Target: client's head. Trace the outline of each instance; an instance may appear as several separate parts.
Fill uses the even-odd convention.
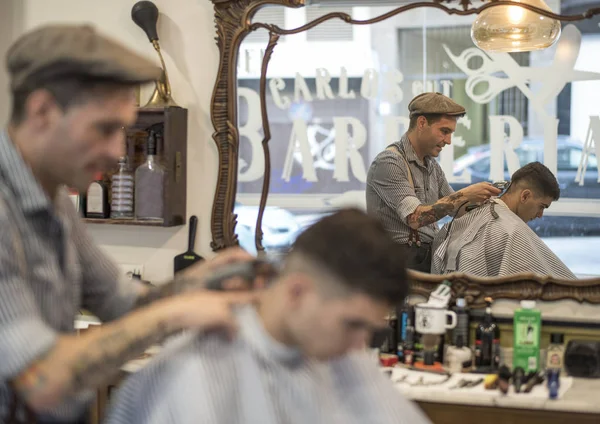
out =
[[[267,330],[277,328],[275,337],[288,344],[298,347],[305,355],[320,359],[327,359],[342,355],[351,349],[363,345],[368,341],[374,330],[386,327],[385,317],[393,306],[402,302],[408,291],[407,277],[401,247],[395,244],[377,220],[356,209],[347,209],[332,214],[320,220],[300,235],[286,261],[280,279],[266,292],[262,308],[268,308],[270,317],[263,316]]]
[[[519,216],[523,221],[527,222],[537,218],[541,218],[545,209],[549,207],[552,202],[558,200],[560,196],[560,189],[556,178],[548,168],[539,162],[533,162],[524,166],[515,172],[512,177],[510,186],[503,199],[513,212]]]

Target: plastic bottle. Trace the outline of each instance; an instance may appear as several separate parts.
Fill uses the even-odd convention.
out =
[[[513,364],[513,368],[522,367],[526,373],[539,371],[540,365],[540,345],[541,323],[541,312],[535,308],[537,304],[532,300],[524,300],[520,302],[521,308],[516,310],[514,316],[514,321]]]

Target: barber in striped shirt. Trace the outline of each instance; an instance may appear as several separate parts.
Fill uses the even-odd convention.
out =
[[[239,336],[229,339],[220,334],[207,335],[187,334],[172,342],[151,363],[128,379],[113,398],[107,424],[202,424],[206,423],[249,424],[424,424],[430,422],[417,407],[403,397],[364,349],[374,330],[387,327],[385,317],[393,305],[402,303],[408,291],[405,267],[399,256],[401,247],[394,242],[377,220],[356,209],[344,209],[322,219],[299,236],[284,263],[281,273],[262,293],[256,306],[247,306],[238,310]]]
[[[379,218],[395,241],[405,246],[405,255],[408,267],[423,272],[430,272],[431,262],[431,244],[438,230],[437,223],[443,217],[457,213],[462,207],[472,203],[479,203],[499,194],[500,190],[485,182],[475,184],[456,192],[450,187],[439,164],[436,160],[444,146],[451,144],[451,137],[456,127],[457,119],[465,114],[465,108],[440,93],[423,93],[412,100],[408,106],[410,119],[409,129],[399,141],[389,146],[375,158],[369,169],[367,177],[366,198],[368,212]]]
[[[90,238],[63,186],[75,187],[84,193],[96,173],[113,166],[124,152],[124,128],[136,122],[134,86],[159,79],[161,71],[150,61],[99,34],[91,26],[57,26],[41,27],[24,35],[12,45],[7,54],[7,67],[10,75],[13,105],[11,118],[6,130],[0,133],[0,423],[85,423],[87,402],[95,395],[95,389],[114,377],[122,364],[140,354],[148,347],[183,329],[233,328],[231,305],[252,296],[241,293],[216,294],[202,291],[167,297],[185,289],[199,286],[214,269],[228,262],[252,259],[238,249],[189,270],[190,279],[173,281],[153,290],[120,280],[118,268]],[[89,310],[108,324],[77,337],[74,333],[74,319],[81,308]]]

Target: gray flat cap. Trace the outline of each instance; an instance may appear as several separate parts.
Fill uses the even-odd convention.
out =
[[[431,114],[442,114],[452,116],[464,115],[466,112],[465,108],[446,96],[440,93],[427,92],[417,96],[408,104],[409,113],[411,118],[416,115]]]
[[[90,25],[50,25],[38,28],[23,35],[10,47],[6,57],[6,65],[11,78],[11,90],[16,91],[38,81],[69,76],[78,77],[104,78],[124,83],[141,84],[156,80],[160,77],[162,70],[152,62],[119,43],[100,34]]]

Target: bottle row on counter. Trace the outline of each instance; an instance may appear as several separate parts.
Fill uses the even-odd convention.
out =
[[[108,182],[104,180],[104,175],[99,173],[83,195],[75,190],[71,190],[71,198],[82,216],[88,218],[105,219],[109,218],[114,219],[161,220],[163,216],[164,199],[163,195],[165,175],[165,170],[158,159],[157,152],[157,139],[161,134],[150,130],[146,144],[146,154],[144,162],[133,171],[130,167],[128,156],[122,157],[119,161],[117,169]]]
[[[471,315],[463,298],[458,298],[452,309],[456,316],[456,325],[447,335],[438,338],[437,344],[433,350],[433,362],[427,355],[431,349],[426,346],[425,337],[415,330],[415,308],[407,302],[390,319],[391,332],[380,347],[381,365],[392,366],[398,362],[416,370],[437,370],[441,372],[458,373],[470,372],[489,375],[486,381],[487,388],[498,388],[502,390],[507,385],[502,382],[512,381],[516,392],[525,391],[529,385],[539,384],[547,378],[551,398],[557,397],[560,373],[563,369],[564,353],[564,334],[552,333],[550,343],[546,353],[546,364],[540,363],[541,328],[542,322],[541,313],[536,307],[535,301],[523,300],[514,314],[513,323],[513,336],[512,361],[502,355],[500,344],[500,329],[492,312],[492,298],[486,298],[485,314],[478,321],[475,328],[475,340],[471,341],[470,321]]]

